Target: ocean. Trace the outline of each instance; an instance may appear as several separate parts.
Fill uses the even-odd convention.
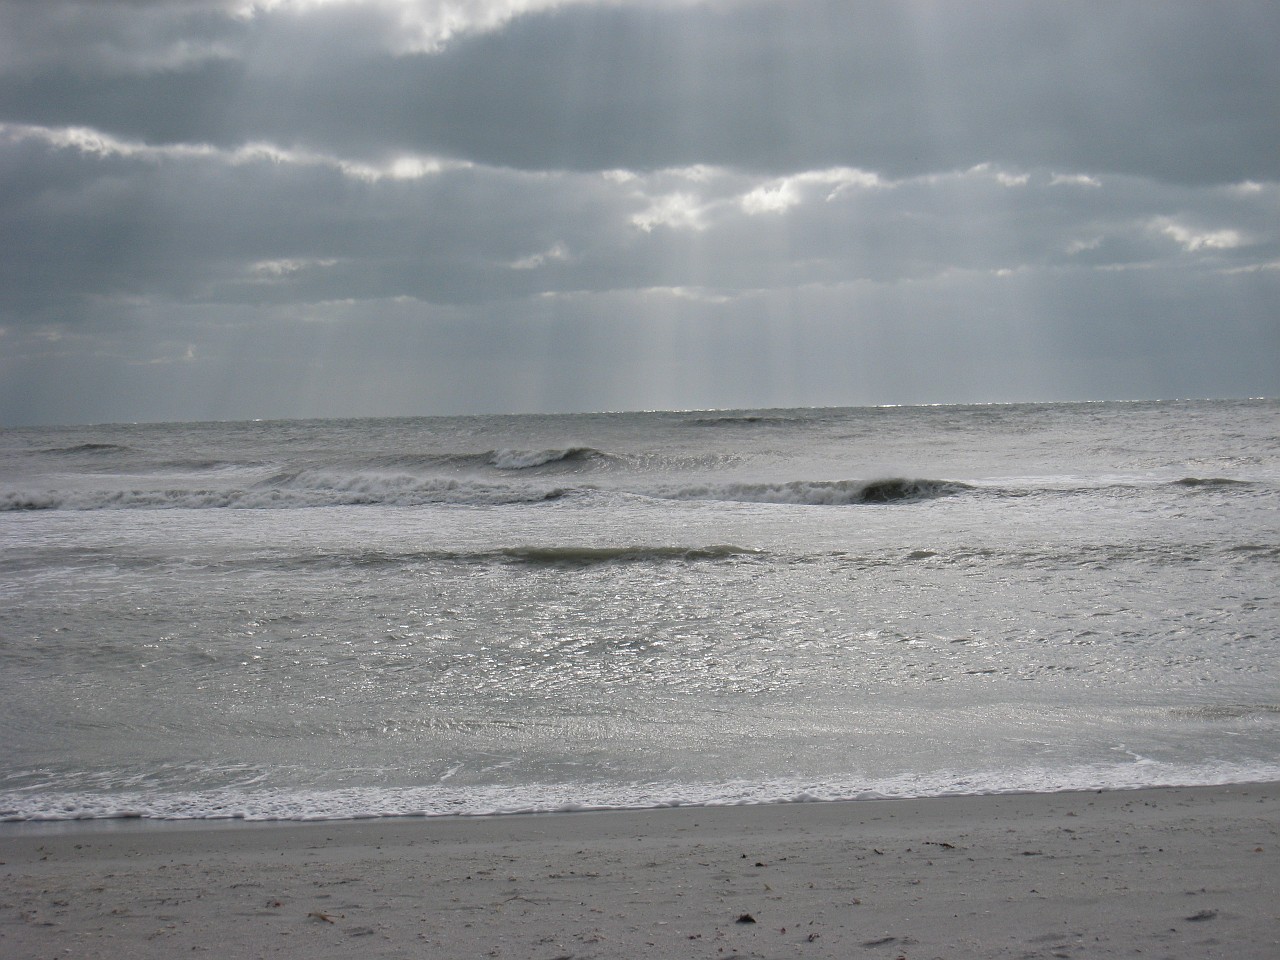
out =
[[[1257,400],[1000,405],[118,425],[0,430],[0,819],[316,819],[823,800],[1280,780],[1280,402]]]

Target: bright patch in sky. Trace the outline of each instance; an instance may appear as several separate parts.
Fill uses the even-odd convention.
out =
[[[557,243],[541,252],[520,258],[510,263],[510,268],[518,270],[533,270],[550,263],[567,261],[571,258],[569,252],[563,243]]]
[[[1100,179],[1086,174],[1068,174],[1054,173],[1050,182],[1054,186],[1081,186],[1095,188],[1102,186]]]
[[[283,148],[267,143],[249,143],[230,149],[199,143],[154,145],[122,139],[89,128],[79,127],[51,128],[27,125],[0,123],[0,141],[41,140],[55,148],[75,150],[85,154],[106,157],[134,158],[150,162],[208,159],[231,165],[262,163],[284,165],[329,167],[355,179],[372,183],[384,179],[413,180],[439,173],[447,168],[466,167],[465,163],[443,161],[439,158],[420,156],[399,156],[384,163],[361,162],[309,151]]]
[[[1160,232],[1169,237],[1189,252],[1204,250],[1228,250],[1242,246],[1246,242],[1238,230],[1231,229],[1211,230],[1195,230],[1167,218],[1158,218],[1154,225]]]
[[[741,200],[742,209],[749,214],[780,213],[803,202],[816,192],[824,200],[831,201],[840,197],[845,191],[858,188],[869,189],[885,185],[877,174],[855,169],[841,168],[828,170],[812,171],[774,180],[756,187],[744,195]],[[815,188],[826,188],[819,191]]]
[[[705,209],[694,194],[686,192],[668,194],[653,198],[648,208],[632,217],[631,222],[647,234],[660,226],[675,229],[701,230],[706,228],[704,217]]]
[[[303,17],[310,11],[344,8],[378,12],[393,29],[388,34],[389,47],[397,53],[435,53],[456,37],[496,30],[517,17],[568,6],[595,3],[599,0],[236,0],[234,11],[245,20],[279,11]],[[706,0],[608,0],[612,3],[630,2],[637,5],[668,6],[701,2]]]

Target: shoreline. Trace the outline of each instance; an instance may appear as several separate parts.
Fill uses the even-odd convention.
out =
[[[384,823],[389,824],[452,821],[475,821],[591,815],[639,815],[681,810],[690,811],[730,809],[750,809],[818,805],[914,803],[991,798],[1118,794],[1170,790],[1196,791],[1280,785],[1280,778],[1198,783],[1168,783],[1075,787],[1043,790],[1034,788],[999,790],[987,792],[926,794],[917,796],[875,795],[826,798],[809,796],[789,799],[696,802],[663,802],[646,805],[579,805],[554,808],[505,809],[453,812],[372,813],[368,814],[264,817],[239,814],[189,817],[130,813],[124,814],[0,819],[0,843],[10,832],[19,837],[29,830],[33,834],[134,830],[225,829]]]
[[[340,821],[49,821],[0,824],[0,948],[4,956],[161,957],[207,952],[216,957],[477,956],[546,958],[625,957],[1089,957],[1126,956],[1272,958],[1280,954],[1280,783],[1185,787],[453,817],[403,817]]]
[[[1053,779],[1036,775],[970,775],[965,777],[905,778],[814,785],[808,781],[772,781],[761,785],[735,782],[705,785],[691,792],[674,784],[657,784],[641,792],[581,789],[575,784],[535,784],[533,790],[458,792],[434,792],[429,788],[381,788],[304,791],[274,790],[250,792],[212,790],[204,794],[107,794],[86,799],[82,794],[42,795],[40,807],[33,809],[17,794],[3,796],[6,804],[0,810],[0,831],[22,825],[126,824],[313,823],[403,819],[411,820],[543,815],[823,803],[862,802],[1145,790],[1169,787],[1216,787],[1237,784],[1280,783],[1280,763],[1254,763],[1208,767],[1166,765],[1145,777],[1125,776],[1126,770],[1069,770]]]

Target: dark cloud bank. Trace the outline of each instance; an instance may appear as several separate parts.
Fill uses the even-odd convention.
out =
[[[432,32],[435,3],[156,3],[0,3],[0,278],[0,423],[595,409],[1280,394],[1280,242],[1279,7],[1271,3],[908,3],[786,2],[552,3],[505,20],[476,2],[472,30]]]

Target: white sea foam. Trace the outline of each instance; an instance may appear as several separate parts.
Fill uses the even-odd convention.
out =
[[[445,787],[331,789],[318,791],[240,790],[94,793],[54,795],[0,793],[0,822],[124,819],[179,820],[311,821],[401,817],[475,816],[877,800],[1216,785],[1280,781],[1280,765],[1201,764],[1193,766],[1138,760],[1129,764],[1091,765],[1059,770],[945,770],[878,779],[850,779],[827,782],[782,780],[743,780],[719,783],[527,784],[513,787],[477,787],[451,790]]]

